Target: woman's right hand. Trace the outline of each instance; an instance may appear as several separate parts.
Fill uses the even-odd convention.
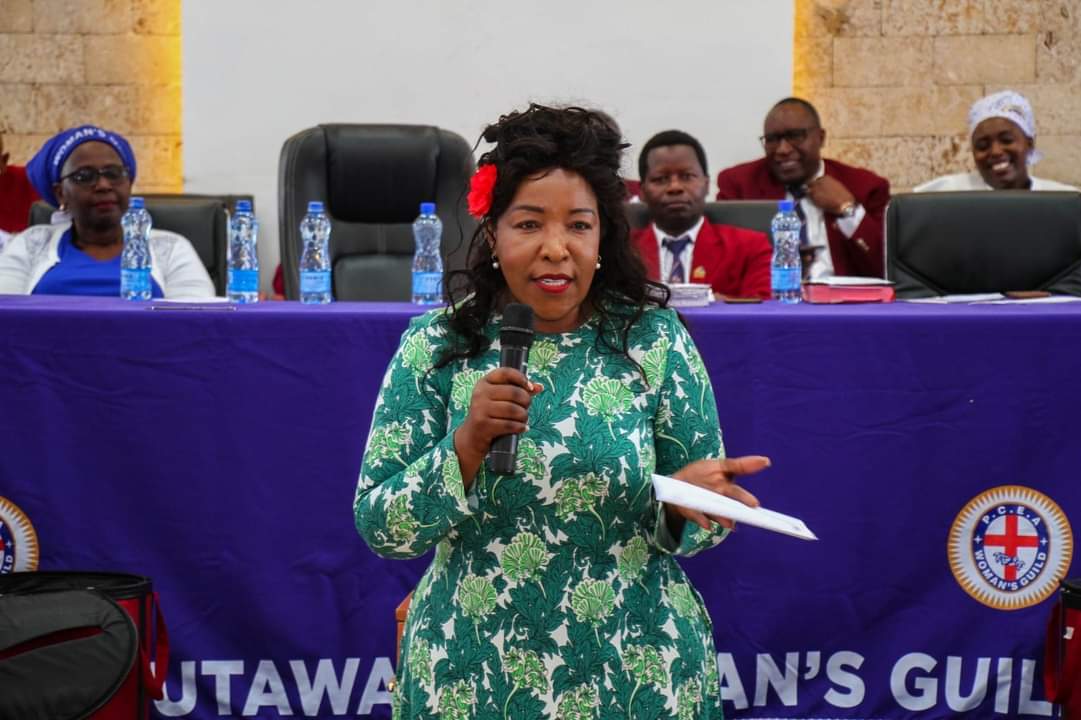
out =
[[[533,396],[542,391],[540,384],[529,382],[524,374],[513,368],[500,367],[488,373],[477,382],[473,391],[467,417],[454,433],[454,445],[459,461],[464,487],[468,491],[495,438],[503,435],[524,433],[527,428],[528,410]]]

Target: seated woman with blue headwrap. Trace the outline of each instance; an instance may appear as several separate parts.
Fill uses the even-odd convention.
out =
[[[136,176],[136,161],[130,145],[121,135],[90,125],[65,130],[47,141],[27,165],[28,178],[43,199],[63,211],[53,224],[33,226],[12,238],[0,254],[0,293],[120,296],[120,259],[123,246],[122,217],[128,207],[132,184]],[[197,299],[214,296],[213,284],[191,243],[179,234],[153,229],[149,241],[153,297]]]
[[[1031,105],[1025,97],[1014,91],[1006,90],[982,98],[973,105],[969,113],[969,125],[973,157],[977,172],[948,175],[937,178],[914,188],[915,192],[997,190],[1077,191],[1076,187],[1033,176],[1029,173],[1029,167],[1040,159],[1041,155],[1035,148],[1035,121]]]

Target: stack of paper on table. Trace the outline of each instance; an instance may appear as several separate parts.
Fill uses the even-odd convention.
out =
[[[668,283],[670,294],[669,304],[674,307],[702,307],[710,305],[714,300],[711,286],[707,284],[691,283]]]

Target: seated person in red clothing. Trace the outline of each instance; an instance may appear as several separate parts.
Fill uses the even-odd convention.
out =
[[[633,232],[631,238],[645,264],[650,279],[670,283],[708,283],[718,297],[769,297],[771,248],[767,237],[762,233],[736,227],[709,223],[704,216],[705,200],[708,188],[708,171],[704,150],[696,139],[685,132],[670,130],[659,133],[647,141],[639,156],[640,198],[648,207],[652,223],[647,227]]]
[[[724,169],[718,176],[718,200],[770,200],[793,199],[804,222],[805,246],[818,249],[805,275],[814,281],[836,275],[884,277],[884,213],[890,197],[888,181],[867,170],[821,158],[821,148],[827,138],[814,105],[800,98],[786,98],[775,104],[766,117],[761,141],[765,151],[765,158]]]
[[[26,172],[23,167],[8,164],[9,154],[4,151],[2,134],[0,137],[0,249],[4,244],[8,237],[28,228],[29,213],[31,206],[39,197],[27,178]]]

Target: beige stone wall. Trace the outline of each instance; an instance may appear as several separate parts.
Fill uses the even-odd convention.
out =
[[[13,163],[24,164],[47,137],[66,127],[91,122],[122,133],[132,142],[139,164],[136,192],[178,192],[182,190],[181,116],[180,0],[0,0],[0,129]]]
[[[942,174],[973,170],[966,118],[971,103],[985,94],[1010,87],[1024,94],[1033,103],[1037,126],[1037,145],[1047,157],[1032,171],[1037,175],[1081,186],[1081,0],[796,0],[794,92],[811,100],[819,108],[828,132],[826,155],[869,168],[889,178],[896,192]]]

